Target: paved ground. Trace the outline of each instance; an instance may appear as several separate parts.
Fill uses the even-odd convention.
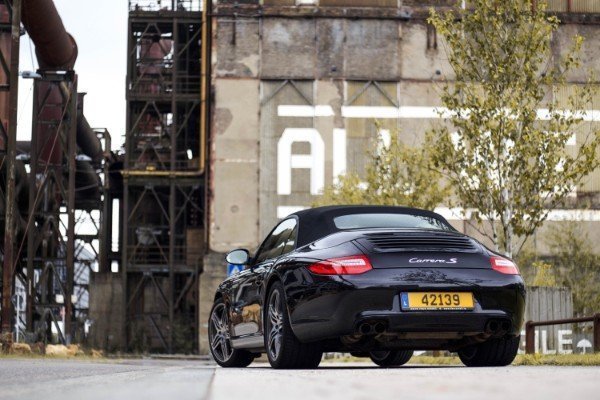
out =
[[[98,362],[2,359],[0,363],[0,399],[88,400],[105,399],[115,400],[156,399],[188,400],[283,399],[288,400],[303,399],[383,399],[392,398],[415,399],[431,399],[490,400],[511,398],[538,399],[600,399],[600,367],[517,367],[470,369],[454,366],[435,367],[429,366],[407,366],[399,369],[385,370],[373,367],[369,364],[327,364],[315,371],[274,371],[264,365],[257,365],[247,369],[221,369],[196,361],[146,361]]]
[[[199,362],[185,361],[174,361],[132,360],[117,362],[102,362],[59,360],[30,360],[0,359],[0,399],[39,400],[135,400],[139,399],[148,400],[158,399],[163,400],[197,400],[206,398],[209,385],[214,373],[214,367]]]

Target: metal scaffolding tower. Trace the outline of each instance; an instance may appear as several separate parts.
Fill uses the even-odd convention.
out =
[[[88,287],[89,277],[93,270],[105,270],[107,261],[99,255],[107,246],[108,220],[112,217],[104,199],[108,196],[108,161],[106,156],[110,153],[110,134],[105,130],[92,130],[83,117],[83,94],[77,94],[77,77],[73,71],[40,70],[34,83],[33,132],[30,152],[29,207],[27,225],[26,269],[24,275],[27,283],[26,316],[26,326],[32,340],[48,342],[57,341],[67,344],[73,341],[81,343],[84,339],[84,326],[88,318],[89,298]],[[81,148],[91,143],[99,144],[96,152],[84,153]]]
[[[87,313],[89,306],[88,283],[92,269],[105,270],[108,259],[99,255],[109,238],[108,233],[111,209],[104,201],[109,194],[108,173],[110,157],[110,136],[106,130],[93,130],[83,114],[83,94],[77,94],[77,76],[74,70],[77,53],[76,41],[65,29],[52,0],[20,1],[0,1],[0,148],[3,153],[2,164],[7,166],[0,187],[7,189],[2,195],[2,212],[6,212],[4,223],[2,322],[2,333],[9,337],[28,341],[57,342],[68,344],[72,341],[82,342],[84,338],[84,324],[89,323]],[[40,70],[28,76],[34,80],[31,142],[16,143],[17,85],[21,21],[35,46]]]
[[[193,352],[197,350],[198,322],[198,277],[201,266],[204,212],[204,181],[201,173],[202,153],[200,134],[201,46],[201,0],[174,1],[133,1],[129,2],[128,68],[127,85],[127,125],[124,167],[124,190],[121,243],[122,255],[121,269],[124,292],[124,341],[126,351],[141,351]]]

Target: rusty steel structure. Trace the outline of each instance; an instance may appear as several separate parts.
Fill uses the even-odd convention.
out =
[[[589,317],[572,318],[546,321],[530,321],[526,322],[525,329],[526,334],[525,341],[525,350],[527,354],[535,354],[535,328],[541,326],[547,326],[569,324],[577,324],[589,322],[593,322],[593,352],[600,352],[600,313],[598,313],[593,316]]]
[[[18,101],[18,76],[21,9],[21,0],[7,1],[0,2],[0,63],[2,67],[0,74],[0,149],[2,153],[2,159],[4,183],[4,193],[3,193],[5,217],[2,222],[4,232],[3,261],[1,303],[1,332],[4,336],[11,332],[13,313],[12,297],[14,292],[14,278],[16,267],[15,244],[19,236],[17,232],[18,209],[15,201],[17,194],[15,181],[17,176],[16,147],[16,125]]]
[[[78,53],[76,41],[66,30],[52,0],[25,0],[0,4],[0,13],[6,21],[4,10],[12,12],[13,32],[12,56],[17,58],[9,69],[3,68],[4,76],[15,76],[18,71],[18,41],[21,33],[20,20],[35,46],[39,69],[34,75],[32,131],[32,142],[16,143],[16,99],[16,87],[10,86],[10,115],[6,124],[8,131],[6,162],[8,178],[4,180],[6,208],[3,284],[2,333],[10,336],[15,321],[21,319],[21,315],[12,308],[12,296],[17,283],[24,288],[26,309],[23,323],[26,341],[57,341],[65,344],[83,340],[83,326],[86,321],[89,304],[88,286],[89,276],[99,260],[98,270],[106,270],[107,257],[101,257],[99,253],[109,239],[107,235],[111,210],[103,201],[109,194],[110,134],[105,130],[93,130],[83,114],[83,94],[77,93],[77,77],[74,68]],[[6,47],[3,35],[0,44],[4,56]],[[81,225],[93,226],[85,232]],[[3,106],[4,96],[0,96],[0,106]],[[25,170],[24,163],[29,163],[29,171]],[[0,115],[4,121],[4,113],[0,109]]]
[[[201,267],[202,245],[204,241],[204,184],[203,177],[204,149],[200,134],[201,76],[201,0],[196,0],[160,1],[129,1],[129,16],[126,146],[123,175],[124,185],[121,241],[124,315],[123,342],[125,350],[180,352],[191,352],[197,350],[198,314],[198,278]]]

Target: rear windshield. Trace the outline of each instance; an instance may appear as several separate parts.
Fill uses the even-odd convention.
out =
[[[364,214],[354,214],[335,217],[333,220],[336,227],[341,230],[369,228],[410,228],[433,229],[448,231],[454,231],[452,227],[438,219],[430,217],[417,215],[407,214],[375,213],[366,213]]]

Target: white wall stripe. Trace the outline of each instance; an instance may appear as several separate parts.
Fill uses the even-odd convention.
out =
[[[573,117],[580,118],[584,121],[589,122],[595,122],[600,121],[600,110],[584,110],[573,112],[562,111],[558,110],[555,114],[562,115],[568,117]],[[551,115],[548,109],[537,109],[537,118],[540,120],[551,120]]]
[[[399,112],[400,118],[405,119],[435,119],[446,118],[450,117],[450,113],[447,108],[443,107],[430,107],[408,106],[403,106],[405,107],[400,107]]]
[[[277,209],[277,217],[278,219],[282,219],[293,213],[306,209],[307,209],[307,207],[301,206],[278,206]]]
[[[562,221],[587,222],[600,222],[600,210],[575,209],[571,210],[559,209],[549,211],[547,221],[553,221],[551,222]],[[468,209],[466,210],[458,208],[439,207],[434,210],[448,220],[463,221],[461,220],[469,219],[476,210],[474,209]]]
[[[347,137],[345,129],[337,129],[337,128],[333,130],[333,181],[337,184],[339,180],[339,176],[345,175],[347,168]]]
[[[392,119],[445,119],[451,117],[451,113],[446,107],[413,106],[391,107],[363,106],[342,106],[342,116],[346,118],[369,118]],[[330,117],[335,115],[332,107],[327,105],[308,106],[286,105],[279,105],[277,114],[281,117]],[[583,110],[574,113],[557,111],[558,115],[572,116],[580,118],[584,121],[589,122],[600,122],[600,110]],[[539,120],[549,120],[551,116],[548,109],[538,109],[537,114]]]

